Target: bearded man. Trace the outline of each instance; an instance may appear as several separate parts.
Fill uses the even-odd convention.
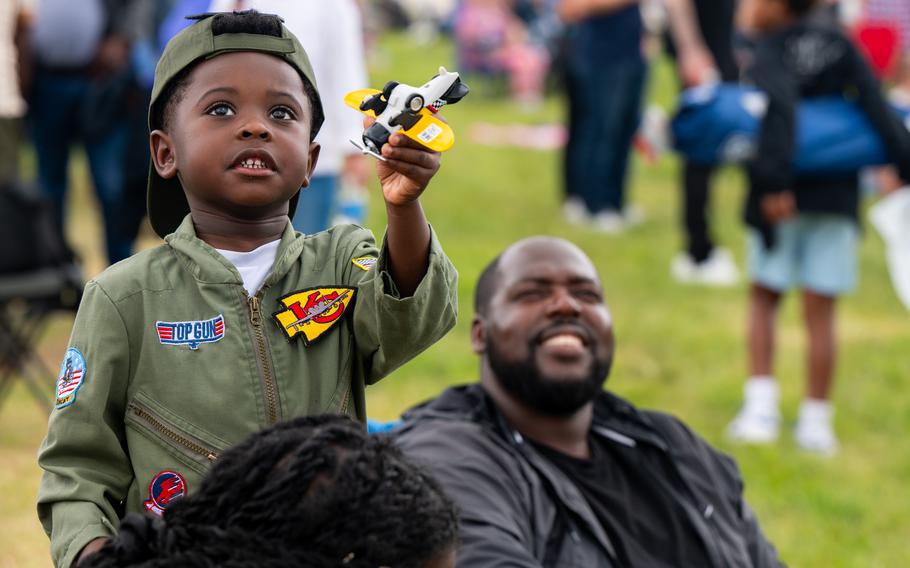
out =
[[[603,299],[601,282],[590,259],[571,242],[539,236],[511,245],[482,272],[475,293],[475,315],[471,330],[472,348],[480,357],[480,383],[447,390],[437,398],[406,413],[397,441],[407,454],[428,465],[460,509],[461,533],[456,565],[466,567],[546,567],[781,566],[774,549],[761,533],[756,519],[742,497],[743,484],[734,460],[716,451],[673,416],[640,410],[602,389],[615,352],[611,315]]]

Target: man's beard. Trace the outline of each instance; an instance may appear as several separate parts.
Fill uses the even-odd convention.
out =
[[[530,346],[528,357],[520,361],[510,361],[498,351],[489,337],[486,342],[486,353],[489,364],[498,382],[502,388],[532,409],[545,415],[555,417],[565,417],[572,414],[594,399],[601,390],[610,370],[612,357],[602,360],[592,354],[592,363],[588,375],[582,379],[562,377],[543,377],[535,363],[535,345]]]

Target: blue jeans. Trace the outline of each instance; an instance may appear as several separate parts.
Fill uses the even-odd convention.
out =
[[[602,65],[589,61],[567,62],[567,77],[569,84],[569,140],[566,147],[565,166],[566,194],[581,197],[590,212],[597,213],[606,210],[622,211],[624,205],[626,177],[632,140],[639,125],[643,95],[647,72],[646,66],[641,60],[610,62]]]
[[[305,234],[311,234],[328,229],[331,225],[331,217],[334,211],[334,203],[339,183],[339,176],[322,175],[311,178],[309,187],[302,188],[296,210],[291,222],[295,229]]]
[[[120,234],[118,218],[124,183],[124,164],[128,133],[127,124],[121,123],[113,127],[98,140],[86,141],[83,131],[84,106],[92,81],[85,75],[73,73],[57,73],[39,68],[34,76],[33,95],[29,111],[38,163],[38,175],[41,186],[56,208],[59,226],[63,227],[65,197],[68,187],[68,168],[71,144],[81,141],[84,145],[96,194],[100,204],[105,226],[106,251],[110,264],[130,256],[133,240]]]

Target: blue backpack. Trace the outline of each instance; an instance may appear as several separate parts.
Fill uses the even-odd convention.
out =
[[[681,95],[677,111],[671,122],[674,149],[693,163],[708,165],[747,161],[754,155],[761,121],[767,111],[767,97],[756,89],[735,84],[720,84],[687,90]],[[821,173],[830,174],[855,172],[863,167],[888,163],[884,145],[868,119],[856,104],[841,97],[823,97],[801,102],[797,112],[796,147],[793,166],[796,171],[808,175]],[[910,109],[895,108],[895,118],[903,121],[910,131]]]

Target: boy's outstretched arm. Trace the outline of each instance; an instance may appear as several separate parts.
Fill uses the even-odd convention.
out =
[[[386,161],[379,161],[377,167],[388,215],[386,242],[388,253],[389,271],[402,297],[412,296],[425,274],[428,267],[431,234],[428,222],[418,198],[440,166],[440,154],[426,148],[405,136],[397,133],[390,136],[388,144],[383,146],[382,155]]]

